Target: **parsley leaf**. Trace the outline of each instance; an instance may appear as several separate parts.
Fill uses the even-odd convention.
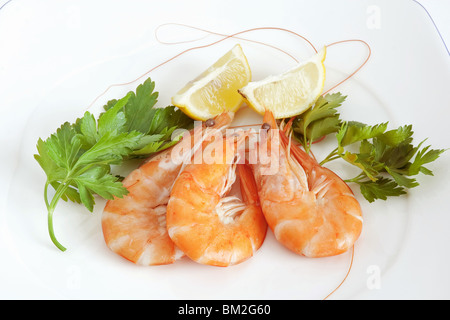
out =
[[[44,199],[48,213],[48,225],[50,238],[57,247],[63,251],[67,250],[56,239],[53,228],[53,214],[59,200],[72,201],[83,204],[91,213],[95,204],[95,195],[108,199],[120,198],[128,193],[127,189],[122,185],[120,177],[111,174],[111,165],[120,165],[125,159],[144,157],[167,148],[176,143],[177,139],[172,141],[171,136],[174,131],[179,128],[189,128],[194,121],[172,106],[165,108],[154,108],[158,94],[154,90],[155,84],[148,78],[144,83],[137,87],[136,93],[130,91],[123,99],[110,101],[104,106],[105,111],[99,115],[98,119],[89,112],[85,112],[82,118],[77,119],[73,124],[66,122],[53,134],[45,140],[38,139],[37,146],[38,153],[33,155],[47,176],[44,191]],[[55,190],[53,197],[49,202],[48,193],[49,185]]]
[[[368,180],[370,181],[359,182],[360,188],[362,194],[368,202],[373,202],[377,199],[387,200],[387,196],[399,196],[407,193],[403,188],[398,186],[395,182],[390,179],[381,177],[374,181]]]
[[[344,122],[336,135],[338,147],[329,154],[321,163],[322,165],[331,160],[339,158],[361,169],[361,173],[354,178],[345,181],[359,184],[362,193],[367,200],[371,202],[377,199],[386,200],[388,196],[398,196],[406,193],[406,189],[419,186],[417,180],[413,177],[421,172],[432,175],[432,171],[422,166],[437,159],[444,150],[429,150],[430,146],[421,149],[422,141],[416,148],[413,144],[413,136],[412,125],[405,125],[393,130],[387,131],[388,122],[371,126],[355,121]],[[359,152],[349,152],[346,147],[360,143]]]
[[[152,120],[154,113],[151,111],[154,111],[153,107],[157,101],[158,93],[153,91],[155,86],[155,83],[149,79],[142,84],[137,87],[136,93],[130,92],[130,98],[125,108],[125,115],[127,119],[127,131],[131,131],[135,130],[143,133],[147,133],[149,128],[149,124]]]
[[[337,132],[341,126],[341,121],[337,112],[336,108],[340,106],[346,98],[340,92],[319,97],[318,99],[312,107],[300,115],[295,118],[293,125],[293,131],[296,138],[303,146],[307,152],[308,152],[312,143],[318,139],[326,135]]]
[[[167,106],[169,107],[155,109],[154,117],[150,124],[148,134],[143,137],[140,144],[130,156],[131,158],[136,157],[136,158],[143,157],[148,155],[168,148],[177,143],[182,136],[172,137],[172,135],[177,128],[190,129],[193,125],[193,120],[185,115],[184,113],[172,106]]]
[[[332,160],[341,159],[361,170],[358,176],[344,181],[359,184],[362,195],[370,202],[379,199],[385,200],[390,196],[399,196],[406,193],[407,189],[416,187],[420,185],[414,177],[420,173],[432,175],[432,171],[424,166],[436,160],[445,150],[441,149],[432,149],[428,146],[421,149],[423,141],[418,145],[414,147],[412,125],[405,125],[396,129],[388,130],[388,122],[373,125],[369,125],[355,121],[345,121],[341,119],[337,109],[347,98],[340,93],[334,93],[320,97],[310,109],[295,118],[292,124],[292,129],[294,136],[303,146],[306,152],[310,150],[312,143],[326,135],[335,134],[337,146],[320,164],[322,165]]]
[[[82,138],[77,132],[74,125],[66,123],[46,140],[39,139],[37,146],[39,154],[35,155],[35,158],[44,170],[47,176],[47,180],[44,192],[44,197],[48,212],[48,221],[50,237],[56,246],[64,251],[64,247],[57,241],[53,231],[52,217],[59,199],[81,202],[91,211],[93,210],[94,199],[93,192],[112,200],[112,196],[120,197],[127,193],[126,189],[120,184],[114,176],[110,175],[110,164],[120,164],[124,155],[130,152],[138,142],[141,134],[137,132],[125,133],[114,135],[114,131],[105,133],[89,150],[82,150]],[[49,204],[47,192],[49,184],[55,189],[55,195]]]
[[[109,174],[109,167],[96,165],[74,178],[76,184],[80,193],[80,199],[89,211],[93,212],[93,206],[95,203],[93,194],[99,194],[102,198],[112,200],[115,196],[120,198],[128,193],[121,183],[117,181],[117,178]]]
[[[125,98],[127,98],[121,109],[124,115],[124,121],[123,125],[126,131],[130,131],[135,130],[144,134],[135,150],[127,156],[128,159],[145,157],[165,149],[179,141],[176,139],[172,140],[172,134],[177,128],[190,129],[193,125],[193,120],[181,111],[173,106],[168,106],[164,108],[154,108],[157,101],[158,93],[153,91],[155,87],[154,81],[153,83],[150,78],[137,87],[136,93],[130,91]],[[106,114],[117,107],[118,100],[110,100],[104,107]],[[123,117],[119,111],[116,117]]]
[[[430,163],[434,161],[446,150],[440,149],[434,149],[428,150],[432,146],[428,146],[417,152],[416,156],[413,162],[407,164],[405,169],[408,175],[415,175],[420,172],[427,175],[433,175],[432,171],[422,166],[425,164]],[[419,146],[424,142],[423,140]]]
[[[369,126],[365,124],[359,122],[353,121],[349,121],[343,123],[339,131],[336,136],[338,140],[338,145],[341,147],[347,146],[356,142],[365,140],[373,138],[385,132],[387,128],[388,122],[384,123],[373,126]]]

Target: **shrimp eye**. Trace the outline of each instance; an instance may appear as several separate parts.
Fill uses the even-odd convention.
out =
[[[272,126],[268,123],[264,123],[261,128],[263,130],[268,131],[271,127]]]
[[[211,118],[211,119],[206,120],[205,125],[207,127],[211,127],[215,125],[215,120]]]

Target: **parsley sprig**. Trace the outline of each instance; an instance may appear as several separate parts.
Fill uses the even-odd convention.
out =
[[[105,111],[96,119],[94,115],[89,112],[85,112],[82,118],[77,119],[75,123],[66,122],[53,134],[45,140],[39,139],[37,143],[38,154],[33,155],[46,174],[47,178],[44,189],[44,199],[48,214],[48,229],[51,240],[60,250],[65,251],[65,247],[57,241],[53,227],[53,214],[60,199],[80,203],[92,212],[95,204],[94,194],[106,199],[121,198],[129,192],[122,184],[120,178],[111,173],[111,165],[120,165],[127,159],[146,157],[167,148],[176,143],[178,139],[171,140],[171,135],[176,128],[188,128],[192,125],[193,121],[172,105],[165,108],[154,108],[157,101],[158,93],[154,92],[155,84],[148,78],[144,83],[138,86],[136,92],[129,92],[123,99],[110,101],[104,106]],[[50,186],[56,191],[49,201],[48,190]]]
[[[293,130],[298,140],[303,146],[308,153],[312,144],[312,143],[324,136],[338,131],[341,125],[341,121],[340,116],[337,112],[336,108],[340,106],[346,97],[341,95],[339,92],[334,94],[328,94],[324,96],[320,96],[313,107],[309,109],[295,119],[293,126]]]
[[[358,167],[361,171],[358,175],[344,181],[358,184],[362,195],[370,202],[380,199],[386,200],[390,196],[399,196],[407,193],[407,189],[416,187],[420,185],[414,177],[420,173],[427,175],[433,175],[432,171],[424,166],[435,161],[446,149],[431,149],[431,146],[422,147],[426,139],[414,147],[413,142],[413,136],[412,125],[405,125],[393,130],[388,130],[388,122],[370,126],[360,122],[352,121],[343,121],[335,109],[342,104],[346,97],[339,93],[325,95],[318,99],[315,105],[294,120],[292,128],[296,139],[301,143],[308,153],[312,144],[325,135],[334,134],[337,142],[337,147],[328,154],[320,164],[322,165],[332,160],[341,159],[354,166]],[[359,152],[351,151],[359,147]]]

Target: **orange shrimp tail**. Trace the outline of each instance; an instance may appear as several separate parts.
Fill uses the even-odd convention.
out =
[[[252,204],[259,203],[258,193],[256,183],[254,179],[253,173],[251,169],[248,165],[244,164],[239,164],[237,167],[240,180],[241,194],[244,202],[248,204]]]
[[[245,228],[247,233],[251,235],[253,251],[258,250],[262,245],[265,239],[268,225],[261,209],[260,204],[256,182],[253,173],[249,165],[243,164],[239,164],[237,168],[240,180],[241,193],[243,201],[247,206],[245,212],[241,217],[241,225]]]
[[[191,163],[186,166],[176,181],[172,189],[167,207],[167,227],[168,233],[173,242],[191,259],[199,263],[217,266],[227,266],[243,262],[252,256],[262,244],[268,228],[255,191],[256,185],[246,165],[238,163],[237,153],[240,145],[244,144],[249,132],[237,132],[238,136],[229,136],[223,141],[215,140],[204,146],[203,150],[206,155],[208,146],[217,151],[219,146],[225,148],[224,152],[215,152],[215,162],[208,163],[207,159],[201,163]],[[241,188],[244,203],[235,196],[226,196],[235,180],[235,173],[236,167],[243,174]],[[221,160],[233,159],[232,164]]]

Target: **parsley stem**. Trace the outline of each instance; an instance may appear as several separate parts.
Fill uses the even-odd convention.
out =
[[[347,179],[343,181],[347,183],[349,182],[352,182],[357,183],[364,178],[367,177],[365,173],[363,172],[362,171],[359,175],[351,179]]]
[[[58,242],[54,233],[53,224],[53,214],[57,204],[59,200],[66,191],[69,186],[69,184],[71,183],[63,181],[58,187],[54,195],[50,204],[51,205],[48,205],[47,196],[47,191],[48,183],[46,183],[45,194],[46,201],[48,212],[48,229],[50,237],[52,241],[55,245],[58,248],[62,251],[66,251],[66,248]]]
[[[44,198],[47,210],[48,211],[49,209],[49,205],[47,193],[49,184],[51,183],[47,180],[44,188]]]
[[[335,148],[325,159],[320,162],[320,164],[321,166],[326,163],[333,160],[340,158],[340,155],[338,153],[338,148]]]

